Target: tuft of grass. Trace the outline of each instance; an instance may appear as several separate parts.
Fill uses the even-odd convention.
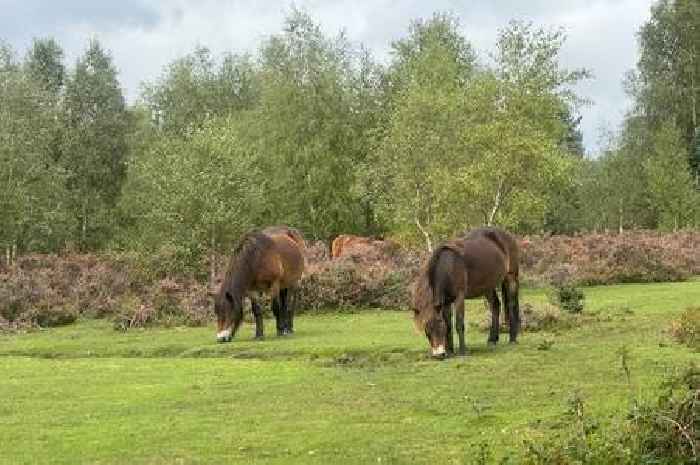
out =
[[[684,312],[677,318],[672,321],[670,331],[674,339],[683,344],[696,349],[700,349],[700,306],[691,306],[686,308]]]

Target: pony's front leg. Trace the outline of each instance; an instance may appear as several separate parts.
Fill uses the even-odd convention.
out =
[[[255,321],[255,339],[264,339],[264,325],[262,313],[262,309],[258,303],[254,298],[251,298],[251,308]]]
[[[446,326],[446,345],[447,355],[449,356],[454,354],[454,342],[453,338],[452,315],[452,304],[448,304],[443,306],[442,311],[443,318],[445,322]]]
[[[465,330],[465,309],[464,296],[458,296],[458,297],[455,303],[455,310],[456,330],[458,335],[459,341],[459,350],[458,354],[462,356],[466,355]]]

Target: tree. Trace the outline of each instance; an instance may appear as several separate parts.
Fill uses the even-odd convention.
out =
[[[378,166],[386,168],[379,177],[384,187],[385,209],[396,232],[409,238],[422,236],[427,247],[431,249],[435,236],[451,235],[468,227],[497,224],[526,231],[542,224],[552,194],[570,182],[569,168],[573,160],[567,153],[569,147],[566,143],[577,123],[571,116],[570,106],[581,101],[568,87],[588,75],[585,70],[567,71],[558,64],[558,54],[564,39],[560,32],[548,33],[520,23],[512,23],[499,36],[495,69],[473,71],[466,80],[464,62],[456,51],[465,48],[436,41],[411,57],[413,75],[394,103],[386,135],[381,146]]]
[[[432,17],[426,20],[420,19],[411,22],[407,37],[391,43],[392,63],[387,74],[389,85],[394,99],[401,93],[406,91],[412,83],[416,85],[427,84],[438,81],[442,77],[440,73],[445,70],[440,66],[434,67],[438,62],[440,56],[449,56],[450,66],[454,68],[452,73],[447,77],[462,83],[467,82],[477,69],[476,60],[476,53],[471,45],[460,32],[460,23],[457,17],[448,13],[434,13]]]
[[[201,127],[208,118],[229,115],[239,111],[252,108],[258,97],[258,87],[256,71],[250,57],[226,54],[218,65],[208,49],[204,47],[198,47],[191,53],[176,60],[168,66],[163,76],[155,84],[148,84],[144,87],[142,98],[151,111],[157,126],[169,134],[183,134],[189,130]]]
[[[685,143],[686,153],[692,163],[692,144],[696,130],[700,125],[698,117],[700,93],[700,4],[695,0],[659,0],[652,7],[650,20],[642,26],[639,32],[640,46],[640,57],[635,71],[630,74],[626,83],[628,91],[633,97],[635,102],[635,115],[643,117],[649,129],[650,134],[667,121],[671,119],[682,132]]]
[[[34,39],[31,48],[27,54],[25,61],[25,66],[27,74],[41,86],[46,91],[51,95],[58,96],[63,87],[65,79],[65,67],[63,63],[63,51],[59,44],[52,38]]]
[[[109,234],[110,210],[116,203],[126,173],[127,141],[126,136],[129,123],[124,99],[111,58],[103,49],[97,40],[91,40],[85,54],[77,60],[76,67],[69,77],[65,91],[65,109],[66,129],[60,162],[68,174],[67,187],[72,193],[72,208],[77,217],[78,241],[82,249],[101,245]]]
[[[268,201],[265,215],[270,223],[284,222],[296,225],[312,238],[325,239],[342,232],[361,232],[366,225],[366,205],[361,200],[361,189],[357,188],[357,171],[367,154],[366,130],[373,113],[359,108],[360,102],[367,101],[373,80],[369,76],[361,77],[361,72],[371,72],[367,63],[342,34],[335,38],[327,38],[309,16],[294,9],[286,20],[283,33],[271,37],[261,48],[260,81],[260,102],[256,109],[248,135],[254,142],[265,176],[262,180]]]
[[[235,240],[239,235],[258,223],[263,203],[262,174],[256,164],[256,157],[242,136],[246,125],[236,118],[211,119],[204,126],[181,138],[162,138],[152,144],[142,156],[132,159],[129,165],[129,174],[120,203],[121,214],[130,227],[122,233],[120,240],[130,247],[137,246],[150,251],[169,244],[190,256],[198,256],[210,250],[220,250]]]
[[[6,257],[11,260],[14,253],[29,250],[50,251],[62,246],[66,238],[68,222],[64,171],[55,164],[52,156],[53,128],[58,117],[54,103],[54,97],[18,64],[11,49],[0,44],[0,180],[0,210],[2,217],[0,224],[0,245],[6,250]]]
[[[700,197],[694,188],[694,182],[688,164],[685,145],[681,133],[673,124],[668,122],[661,125],[659,129],[653,136],[653,143],[650,157],[644,162],[649,186],[650,201],[659,214],[660,226],[676,231],[680,228],[692,224],[695,211],[700,201]]]

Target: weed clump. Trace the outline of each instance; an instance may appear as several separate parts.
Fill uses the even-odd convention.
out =
[[[670,331],[672,336],[679,342],[695,349],[700,349],[700,306],[692,306],[694,307],[689,307],[676,319],[672,321]]]
[[[571,314],[577,314],[583,312],[585,295],[575,284],[574,279],[565,270],[553,275],[551,282],[551,286],[548,294],[550,302],[564,311]]]

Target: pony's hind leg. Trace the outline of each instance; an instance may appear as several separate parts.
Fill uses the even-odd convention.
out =
[[[290,292],[288,288],[280,290],[280,306],[281,310],[282,322],[283,330],[284,334],[291,334],[291,319],[292,317],[290,311]]]
[[[500,302],[496,291],[495,289],[485,295],[489,305],[491,312],[491,324],[488,341],[489,344],[495,344],[499,341],[500,325],[499,317],[500,315]]]
[[[283,323],[281,320],[281,308],[279,297],[278,295],[273,295],[271,298],[271,302],[272,312],[275,318],[276,322],[277,336],[282,335]]]
[[[296,308],[297,300],[297,290],[293,288],[288,288],[287,291],[288,292],[287,299],[287,313],[288,323],[287,328],[290,334],[294,332],[294,321],[293,323]]]
[[[255,320],[255,339],[264,339],[264,324],[262,314],[262,310],[259,304],[256,300],[251,298],[251,307]]]
[[[519,283],[517,275],[515,276],[509,275],[503,285],[504,302],[508,312],[509,328],[509,343],[516,343],[520,327],[519,292]]]

